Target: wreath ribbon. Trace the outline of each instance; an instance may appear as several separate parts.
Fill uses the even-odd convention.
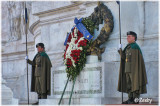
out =
[[[93,36],[90,34],[86,28],[82,23],[82,18],[79,19],[79,21],[76,17],[74,20],[74,24],[75,23],[78,30],[83,34],[84,38],[90,41],[91,40]]]
[[[79,21],[76,17],[74,20],[75,25],[76,24],[71,30],[71,32],[74,28],[76,26],[79,31],[83,34],[84,38],[90,41],[93,37],[82,23],[82,18],[79,19]],[[65,40],[64,45],[66,46],[67,45],[67,41],[70,33],[68,33]]]

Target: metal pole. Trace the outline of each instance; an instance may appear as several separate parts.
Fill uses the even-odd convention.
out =
[[[58,104],[59,106],[61,102],[65,91],[69,80],[70,75],[68,78],[64,89],[59,102]]]
[[[120,38],[120,45],[121,43],[121,20],[120,17],[121,19],[120,14],[120,3],[119,5],[119,26]]]
[[[72,89],[69,101],[69,105],[70,105],[72,96],[73,91],[76,79],[76,76],[73,81]]]
[[[26,41],[26,56],[28,57],[27,43],[27,14],[26,1],[25,3],[25,27]],[[29,88],[28,75],[28,63],[26,59],[27,74],[27,85],[28,99],[28,106],[29,104]]]
[[[120,38],[120,45],[121,43],[121,20],[120,17],[121,19],[120,14],[120,6],[121,4],[119,0],[119,26]],[[123,102],[123,75],[121,71],[121,84],[122,96],[122,104]],[[121,60],[121,55],[120,56],[120,62]],[[121,53],[122,55],[121,51],[120,49],[120,55]],[[123,70],[122,69],[122,71],[123,71]]]

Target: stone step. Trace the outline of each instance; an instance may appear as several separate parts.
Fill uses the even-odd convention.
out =
[[[28,101],[24,100],[21,100],[19,103],[19,105],[28,105]],[[29,100],[29,105],[33,105],[37,102],[39,101],[35,101]]]
[[[116,104],[114,105],[119,104],[121,104],[121,98],[115,97],[117,98],[73,98],[71,101],[71,105],[89,105],[87,104],[92,105],[97,105],[112,104]],[[56,98],[52,99],[40,99],[39,101],[39,105],[47,105],[45,104],[50,105],[58,105],[60,99],[59,98]],[[158,105],[158,98],[151,98],[152,100],[151,104],[148,102],[141,102],[138,104],[143,105]],[[62,99],[61,105],[68,105],[69,101],[69,99],[67,98],[63,98],[65,99]],[[124,101],[128,99],[126,98],[124,98]]]
[[[5,85],[6,83],[6,82],[2,77],[2,105],[17,105],[18,103],[18,99],[14,98],[13,97],[13,93],[11,89]]]

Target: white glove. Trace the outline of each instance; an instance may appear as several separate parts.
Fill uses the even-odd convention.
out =
[[[25,60],[28,60],[28,56],[27,57],[26,55]]]
[[[118,50],[122,49],[122,44],[119,44]]]

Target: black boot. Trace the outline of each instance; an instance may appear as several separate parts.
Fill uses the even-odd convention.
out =
[[[133,98],[130,98],[128,102],[128,104],[133,104],[134,100]]]
[[[129,102],[128,100],[128,104],[139,104],[139,100],[138,103],[136,100],[135,102],[135,98],[131,98]]]
[[[38,99],[41,99],[41,94],[38,94]]]
[[[122,104],[131,104],[131,103],[133,100],[133,98],[129,98],[127,101],[122,102]]]
[[[139,104],[139,101],[136,101],[134,97],[132,104]]]
[[[47,95],[48,94],[45,93],[41,94],[41,99],[47,99]]]
[[[40,103],[38,102],[34,103],[31,105],[38,105]]]
[[[123,104],[128,104],[128,100],[123,102],[121,103]]]

